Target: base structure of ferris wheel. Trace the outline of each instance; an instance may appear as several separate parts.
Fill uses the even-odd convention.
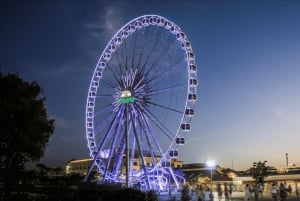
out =
[[[130,173],[129,180],[129,186],[127,187],[132,187],[137,188],[143,190],[152,190],[162,192],[176,191],[181,188],[181,187],[185,182],[185,180],[183,176],[176,173],[172,168],[173,167],[162,167],[155,169],[149,168],[145,170],[149,171],[145,173],[142,171],[135,171]],[[105,178],[101,178],[98,182],[98,184],[121,184],[126,187],[126,175],[124,174],[119,177],[120,178],[115,178],[112,176],[108,176]]]

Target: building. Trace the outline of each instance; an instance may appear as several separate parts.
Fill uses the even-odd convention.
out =
[[[66,175],[75,174],[86,175],[88,171],[93,160],[92,158],[86,158],[88,159],[84,159],[76,160],[74,159],[67,162],[65,170]],[[96,172],[96,169],[95,170]]]
[[[92,158],[88,158],[84,159],[74,160],[74,159],[67,162],[65,170],[66,175],[73,174],[75,174],[86,175],[89,170],[91,164],[93,160]],[[183,163],[184,162],[174,159],[171,162],[172,167],[175,168],[181,168]],[[138,170],[141,169],[142,164],[140,164],[140,161],[137,157],[133,162],[133,168],[134,170]],[[147,156],[145,158],[144,156],[145,164],[150,167],[152,158]],[[122,172],[126,173],[126,167],[124,163],[123,164]],[[94,170],[96,173],[96,166],[94,166]]]
[[[185,178],[187,183],[192,186],[195,186],[199,184],[204,185],[212,185],[213,189],[215,189],[217,184],[233,184],[233,178],[237,176],[240,172],[227,168],[223,168],[217,165],[216,167],[212,169],[208,167],[205,163],[192,163],[188,164],[183,164],[182,169]]]
[[[296,167],[295,165],[291,166],[290,166],[282,168],[270,167],[269,171],[268,172],[268,176],[264,178],[264,191],[270,192],[271,185],[274,183],[280,184],[281,183],[286,183],[292,187],[292,189],[296,189],[295,188],[296,183],[300,183],[300,167]],[[240,173],[240,174],[233,178],[233,182],[237,188],[238,191],[242,191],[243,189],[244,184],[248,183],[251,184],[255,183],[255,181],[247,171],[245,171]]]
[[[224,168],[217,166],[211,170],[205,163],[192,163],[190,164],[183,164],[182,169],[185,178],[187,183],[192,186],[200,185],[212,185],[213,190],[216,190],[216,187],[219,183],[223,186],[227,184],[232,185],[235,191],[243,191],[245,183],[252,185],[256,182],[248,171],[236,171],[229,168]],[[268,176],[264,178],[264,191],[269,192],[273,182],[278,184],[282,183],[286,183],[291,186],[292,189],[296,189],[295,188],[296,183],[300,183],[300,167],[296,167],[295,165],[284,168],[277,168],[273,167],[269,168],[268,172]]]
[[[186,182],[192,186],[196,186],[197,184],[208,185],[212,184],[213,189],[216,189],[217,184],[223,185],[228,184],[233,186],[235,191],[243,191],[244,185],[247,183],[252,184],[256,183],[248,171],[236,171],[232,169],[228,168],[223,168],[217,165],[215,168],[211,169],[204,163],[195,163],[183,164],[183,162],[175,159],[170,163],[174,169],[181,169],[185,178]],[[289,185],[294,189],[296,183],[300,183],[300,167],[292,166],[284,168],[279,168],[271,167],[269,170],[269,174],[264,180],[264,191],[269,191],[272,183],[281,183],[285,182]],[[86,175],[88,171],[93,160],[92,158],[86,158],[88,159],[72,160],[67,162],[65,171],[66,175],[75,174]],[[134,169],[139,170],[141,167],[140,161],[137,158],[133,163]],[[151,165],[151,157],[145,157],[145,165]],[[125,174],[125,165],[123,164],[122,170]],[[96,165],[93,170],[96,174]]]

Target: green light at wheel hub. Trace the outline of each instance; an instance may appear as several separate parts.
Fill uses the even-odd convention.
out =
[[[128,90],[124,90],[123,92],[122,90],[119,100],[120,103],[133,103],[135,101],[135,97],[132,96],[131,91]]]

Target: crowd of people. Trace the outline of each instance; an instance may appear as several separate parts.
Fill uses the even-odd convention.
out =
[[[284,201],[285,201],[288,195],[291,194],[292,190],[292,189],[291,185],[287,185],[286,181],[285,183],[281,183],[278,185],[277,183],[273,183],[271,188],[271,192],[273,201],[279,201],[277,200]],[[295,193],[297,198],[299,198],[299,192],[298,185],[296,182],[295,187]]]
[[[212,190],[210,187],[206,186],[203,187],[200,183],[200,185],[197,185],[195,189],[194,189],[197,196],[197,200],[200,201],[209,201],[213,200],[213,195]],[[217,187],[218,197],[219,201],[221,201],[224,192],[225,199],[227,200],[231,199],[233,190],[231,185],[224,184],[224,191],[221,187],[221,184],[218,184]]]
[[[292,193],[292,188],[290,184],[288,186],[286,182],[285,182],[278,184],[274,182],[271,187],[270,192],[271,190],[272,200],[275,201],[286,201],[287,197]],[[258,200],[259,195],[263,196],[263,190],[264,192],[263,185],[259,184],[256,184],[251,186],[248,184],[246,184],[244,188],[245,197],[244,201],[249,201],[250,198],[253,192],[255,200],[255,201],[259,201]],[[295,187],[295,193],[297,198],[299,198],[299,192],[298,185],[296,182]]]
[[[233,189],[232,185],[227,185],[225,182],[224,186],[221,186],[221,184],[217,184],[216,189],[215,187],[217,198],[214,199],[212,189],[208,186],[207,185],[203,186],[200,184],[193,188],[195,189],[188,188],[188,186],[186,186],[186,192],[181,193],[187,195],[187,198],[181,200],[190,200],[192,199],[188,196],[195,192],[198,201],[210,201],[214,200],[216,201],[220,201],[224,198],[226,200],[232,200],[232,195]],[[288,196],[291,195],[292,191],[292,187],[285,182],[277,184],[278,183],[272,183],[272,185],[270,189],[270,192],[272,196],[272,200],[275,201],[286,201]],[[258,201],[259,197],[263,197],[263,192],[266,192],[263,185],[261,184],[245,184],[244,189],[244,201],[249,201],[254,199],[254,201]],[[297,199],[299,198],[299,193],[298,184],[296,183],[294,187],[294,191]]]

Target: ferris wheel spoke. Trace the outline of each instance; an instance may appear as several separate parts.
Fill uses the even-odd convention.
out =
[[[113,115],[115,114],[110,112],[112,109],[112,104],[108,104],[110,105],[103,106],[102,108],[97,108],[97,111],[94,112],[94,118],[97,118],[101,116],[102,117],[104,118],[101,118],[101,122],[98,122],[98,119],[97,122],[97,126],[95,130],[100,127],[100,128],[102,127],[101,124],[106,121],[111,120]],[[109,112],[108,114],[103,114],[106,113]]]
[[[123,68],[122,64],[123,58],[122,59],[123,56],[118,53],[121,51],[117,50],[115,53],[116,57],[115,55],[116,60],[117,60],[115,65],[116,69],[118,68],[121,75],[123,74],[123,72],[122,68]]]
[[[153,35],[152,33],[152,36],[150,32],[146,32],[145,34],[145,30],[144,28],[144,32],[139,35],[142,35],[142,39],[140,40],[144,43],[143,44],[142,52],[149,50],[153,50],[156,46],[156,42],[151,41],[151,42],[148,40],[152,39]],[[151,48],[148,47],[145,51],[145,49],[146,45],[151,45]],[[138,34],[133,34],[136,36],[138,36]],[[146,34],[146,38],[145,36]],[[157,29],[156,30],[157,32]]]
[[[145,68],[146,67],[148,62],[150,58],[153,58],[152,55],[154,52],[156,53],[158,52],[154,51],[154,50],[157,46],[159,43],[159,38],[157,38],[159,37],[155,38],[155,42],[151,42],[152,45],[149,49],[148,47],[147,54],[142,54],[145,58],[146,56],[145,62],[144,60],[144,64],[140,65],[137,65],[137,67]],[[152,68],[153,71],[152,67],[154,66],[151,66],[145,74],[146,77],[147,75]],[[143,51],[145,49],[145,45],[143,47]],[[147,44],[146,43],[146,42],[144,39],[144,44]],[[160,56],[161,57],[162,57],[164,53]],[[149,37],[146,38],[149,39]],[[148,34],[147,36],[149,36]]]
[[[131,55],[131,69],[135,69],[136,68],[135,65],[135,59],[133,58],[135,58],[134,54],[135,56],[135,52],[132,57]]]
[[[148,131],[152,131],[151,130],[145,119],[145,115],[139,112],[141,116],[141,119],[138,119],[138,121],[141,126],[141,132],[140,132],[145,138],[148,149],[150,156],[151,154],[152,162],[153,160],[156,165],[156,161],[154,159],[156,154],[154,152],[154,146],[152,145],[155,145],[159,151],[160,154],[162,154],[162,150],[158,144],[157,141],[151,132]]]
[[[157,127],[161,129],[160,130],[172,141],[173,140],[173,136],[171,132],[164,126],[163,126],[157,118],[146,108],[145,108],[146,110],[145,115],[148,115],[148,118],[154,122]]]
[[[118,133],[116,134],[112,134],[113,138],[111,142],[111,146],[109,148],[110,151],[105,171],[107,172],[108,171],[108,167],[111,167],[112,160],[114,156],[115,155],[113,150],[118,150],[118,153],[116,157],[117,160],[114,161],[112,167],[114,167],[114,170],[112,171],[112,175],[115,179],[117,176],[117,174],[121,166],[121,162],[122,158],[125,148],[125,135],[123,135],[121,134],[122,128],[121,124],[117,124],[114,130],[111,131],[114,133]],[[120,143],[116,144],[118,139]],[[120,133],[121,135],[121,136],[117,134]],[[121,117],[120,119],[122,119]],[[120,138],[122,139],[119,139]]]
[[[110,134],[109,130],[113,128],[112,127],[115,123],[115,121],[111,121],[110,126],[109,124],[109,129],[107,131],[103,136],[102,140],[99,145],[95,154],[93,154],[94,156],[92,164],[89,171],[90,172],[93,167],[95,163],[96,159],[98,159],[99,154],[103,147],[106,142],[107,138],[109,138]],[[114,118],[115,120],[116,116],[116,114]],[[100,162],[103,163],[103,161]]]
[[[111,88],[114,89],[115,87],[115,85],[112,85],[112,83],[103,78],[101,78],[101,81]]]
[[[144,156],[141,145],[139,141],[138,134],[137,136],[137,132],[134,122],[132,125],[133,131],[137,144],[140,160],[142,163],[142,167],[145,175],[146,174],[147,176],[147,171],[144,159]],[[149,182],[148,177],[146,177],[146,182],[147,180],[148,187],[150,187],[150,183]],[[130,117],[133,121],[133,116],[131,112],[130,113]]]
[[[172,108],[158,104],[155,103],[150,101],[147,101],[147,103],[161,108],[171,111],[176,112],[182,114],[183,114],[183,112],[175,109],[173,108]]]
[[[113,69],[114,69],[113,66],[114,68],[113,64],[109,63],[108,62],[107,66],[109,70],[112,74],[119,86],[121,85],[121,80],[119,76],[117,74]]]
[[[166,76],[170,75],[170,71],[171,73],[175,73],[178,72],[173,70],[177,68],[178,68],[178,64],[184,59],[181,58],[177,60],[173,63],[172,63],[167,67],[166,68],[163,72],[159,71],[156,71],[155,75],[154,73],[152,77],[148,80],[155,85],[155,84],[160,82],[161,80],[165,79]],[[162,67],[161,65],[161,69],[165,69]]]
[[[127,51],[128,53],[127,48],[127,40],[125,40],[124,43],[125,48],[124,49],[125,63],[124,65],[125,71],[128,71],[128,56]]]
[[[138,35],[139,36],[138,34],[133,34],[132,39],[134,41],[133,50],[133,55],[136,55],[137,54],[136,50],[137,51]],[[131,64],[132,62],[131,68],[134,69],[135,68],[134,63],[134,56],[132,56],[132,59]]]
[[[107,159],[106,165],[107,164],[104,171],[104,179],[107,175],[108,169],[110,166],[113,155],[113,151],[111,151],[115,149],[115,147],[116,139],[117,135],[112,135],[113,138],[111,142],[109,150],[110,150],[109,155]],[[119,125],[120,124],[117,124],[117,128]]]
[[[112,118],[113,120],[113,113],[111,113],[107,115],[101,122],[97,123],[97,125],[94,129],[95,134],[96,136],[100,133],[101,133],[102,130],[106,128],[107,124],[107,123],[111,121]]]
[[[108,128],[105,133],[103,138],[102,139],[101,143],[99,145],[98,151],[103,149],[103,145],[107,143],[107,140],[110,140],[108,139],[112,134],[113,132],[112,131],[114,127],[115,124],[117,124],[116,117],[117,119],[117,114],[115,114],[114,117],[110,123],[107,127]],[[97,154],[98,155],[100,153],[97,153]]]
[[[185,89],[187,88],[187,84],[183,84],[179,85],[173,86],[163,89],[161,89],[149,92],[148,94],[149,96],[153,96],[161,94],[167,92],[173,92],[178,90],[179,89]]]
[[[149,146],[152,150],[150,143],[151,145],[154,140],[154,142],[155,146],[159,152],[159,153],[162,157],[163,153],[163,151],[159,144],[157,135],[155,135],[155,133],[153,129],[151,127],[148,122],[149,122],[147,117],[144,113],[140,112],[141,117],[142,117],[140,121],[144,123],[142,123],[144,126],[144,130],[148,130],[148,132],[146,132],[145,136],[147,137]],[[152,158],[154,158],[153,150],[151,151],[152,155]],[[150,138],[151,135],[151,140]]]
[[[124,136],[122,137],[121,138],[121,146],[116,146],[117,141],[119,137],[119,136],[114,133],[119,133],[122,127],[120,124],[116,123],[115,125],[116,125],[112,130],[110,126],[109,128],[106,136],[110,136],[113,138],[111,142],[110,140],[110,145],[109,149],[108,146],[107,149],[110,150],[109,155],[106,160],[105,165],[106,163],[103,175],[104,178],[109,177],[113,177],[111,178],[116,179],[116,171],[120,169],[121,161],[117,160],[113,166],[115,169],[115,171],[109,172],[109,169],[107,168],[111,167],[111,161],[114,156],[114,154],[113,149],[114,151],[117,147],[119,153],[116,158],[119,158],[123,156],[124,144],[122,141],[124,141]],[[123,116],[120,113],[116,115],[117,117],[122,118],[120,115]],[[109,142],[106,140],[104,139],[102,140],[107,142],[105,144],[109,145]],[[119,122],[119,120],[117,120],[113,122]]]
[[[142,65],[143,54],[139,53],[141,54],[136,54],[136,57],[138,57],[136,67],[138,69],[144,69],[140,66]]]
[[[171,49],[171,45],[163,51],[162,52],[160,56],[155,60],[157,61],[153,60],[154,61],[150,63],[152,63],[148,69],[148,71],[146,71],[145,76],[148,76],[149,73],[153,71],[153,67],[157,66],[158,70],[159,69],[157,63],[158,65],[159,60],[160,62],[162,58],[164,58],[167,53],[169,49],[170,47]],[[148,55],[148,59],[147,61],[144,65],[145,68],[146,64],[147,62],[148,64],[148,60],[152,61],[149,59],[151,58],[153,58]]]
[[[154,70],[156,72],[159,72],[162,68],[158,64],[161,60],[167,58],[165,57],[169,56],[170,52],[169,52],[171,48],[174,44],[174,42],[169,44],[168,46],[163,45],[163,44],[161,41],[160,43],[163,49],[160,54],[159,57],[155,58],[153,58],[153,60],[152,64],[149,69],[149,70],[153,71],[153,68],[156,67]],[[169,59],[171,62],[173,58],[170,58],[172,59]],[[156,70],[157,68],[157,71]]]
[[[98,98],[113,98],[113,96],[111,95],[103,95],[105,94],[102,95],[100,94],[93,97]]]
[[[125,140],[125,136],[123,135],[122,139],[121,139],[119,148],[118,149],[118,153],[116,155],[116,161],[114,166],[113,167],[113,171],[112,171],[114,175],[118,173],[119,172],[121,168],[122,160],[124,153],[126,145]]]
[[[144,54],[143,53],[146,47],[146,45],[148,41],[149,37],[148,39],[148,35],[147,34],[145,38],[145,35],[143,31],[143,34],[140,35],[142,35],[141,38],[139,45],[142,44],[141,46],[142,48],[141,47],[141,52],[137,53],[134,53],[134,57],[135,55],[138,56],[138,61],[135,67],[135,68],[139,68],[141,65],[142,59],[144,56]],[[138,44],[138,42],[137,44],[138,39],[135,40],[136,42],[134,46],[134,51],[135,51]],[[138,38],[138,36],[139,35],[135,34],[135,37]]]
[[[157,46],[159,43],[159,38],[160,37],[156,36],[155,41],[156,42],[151,42],[152,46],[149,50],[150,50],[149,53],[149,55],[147,56],[151,57],[151,56],[155,51],[154,50]],[[159,33],[161,34],[162,32]],[[158,35],[160,36],[162,35],[160,35]]]
[[[141,40],[143,45],[142,46],[141,53],[137,54],[139,55],[138,63],[137,64],[137,68],[141,67],[142,57],[143,59],[144,55],[143,53],[146,47],[146,45],[148,41],[148,36],[147,34],[145,38],[145,28],[143,28],[144,32],[142,34],[142,38]],[[147,63],[147,62],[148,61],[144,62]]]
[[[101,115],[106,112],[110,111],[113,107],[113,104],[109,103],[111,104],[104,105],[104,106],[100,108],[96,108],[95,110],[96,110],[94,113],[94,117],[100,116]]]
[[[148,147],[147,149],[149,154],[151,155],[151,160],[154,167],[157,163],[157,158],[155,158],[159,155],[161,156],[163,155],[163,151],[160,146],[157,139],[159,138],[153,133],[155,133],[150,126],[145,115],[142,111],[140,107],[137,107],[137,113],[142,117],[137,119],[139,123],[141,136],[144,136],[146,140]],[[155,146],[158,151],[155,151]]]

